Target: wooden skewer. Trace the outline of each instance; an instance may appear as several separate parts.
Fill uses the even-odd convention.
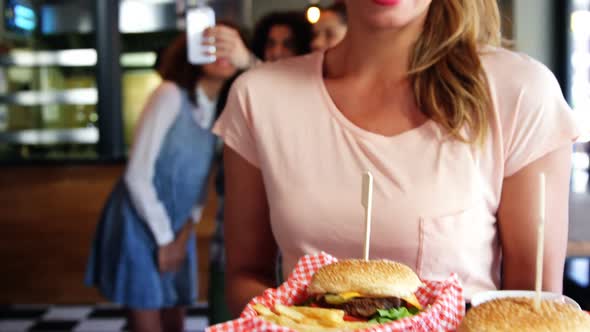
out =
[[[371,226],[372,195],[373,187],[373,175],[368,171],[363,174],[362,183],[362,197],[361,202],[365,210],[365,232],[364,255],[364,260],[369,261],[369,254]]]
[[[535,296],[534,305],[537,310],[540,309],[541,294],[542,290],[543,268],[544,242],[544,234],[545,212],[545,174],[541,172],[539,183],[540,183],[539,206],[539,221],[537,231],[537,247],[536,266],[535,289]]]

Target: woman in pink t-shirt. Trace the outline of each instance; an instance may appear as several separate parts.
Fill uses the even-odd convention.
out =
[[[299,257],[322,250],[341,258],[363,255],[363,209],[360,203],[361,173],[366,170],[373,172],[374,182],[371,257],[392,259],[411,265],[423,279],[443,279],[455,271],[462,280],[468,300],[475,292],[493,289],[530,289],[534,288],[536,232],[539,190],[538,175],[545,172],[547,180],[546,226],[543,290],[560,292],[567,241],[567,214],[571,145],[578,133],[554,76],[546,67],[526,56],[497,47],[500,39],[499,16],[496,0],[348,0],[349,28],[344,40],[331,50],[258,67],[241,76],[234,84],[225,110],[214,129],[225,141],[226,198],[225,229],[227,256],[227,293],[230,306],[237,314],[249,299],[274,285],[274,266],[277,249],[284,255],[283,275],[288,275]]]

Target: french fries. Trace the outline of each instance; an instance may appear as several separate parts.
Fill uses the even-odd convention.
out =
[[[261,304],[255,304],[254,309],[262,318],[270,322],[293,329],[297,331],[323,332],[330,331],[350,331],[358,329],[371,328],[374,324],[366,322],[352,322],[344,321],[344,311],[335,309],[331,309],[307,307],[287,306],[279,304],[275,305],[274,310]]]
[[[289,318],[295,321],[300,322],[307,320],[305,315],[302,314],[295,310],[294,310],[287,306],[279,304],[276,304],[274,309],[278,314]]]
[[[323,323],[326,326],[332,327],[336,327],[343,322],[344,312],[343,310],[331,309],[320,308],[304,307],[291,307],[291,310],[297,311],[305,316]]]

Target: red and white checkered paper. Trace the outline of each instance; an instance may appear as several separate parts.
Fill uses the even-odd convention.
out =
[[[462,291],[462,286],[457,275],[453,274],[445,281],[423,281],[424,285],[417,290],[416,296],[425,309],[420,314],[385,324],[380,324],[370,328],[356,330],[364,332],[387,332],[410,331],[422,332],[433,331],[455,331],[465,314],[465,304]],[[266,331],[281,332],[294,332],[294,330],[271,323],[259,317],[251,305],[259,303],[271,308],[277,303],[288,305],[295,305],[301,303],[307,299],[306,289],[314,273],[321,267],[337,261],[335,257],[322,252],[318,254],[305,256],[299,260],[294,270],[286,282],[276,289],[268,289],[260,296],[254,298],[246,307],[238,319],[210,327],[205,331],[212,332]]]

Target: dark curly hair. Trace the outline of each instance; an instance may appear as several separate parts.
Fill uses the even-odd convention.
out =
[[[281,25],[288,26],[291,30],[293,32],[295,44],[295,49],[293,50],[296,55],[302,55],[310,52],[310,45],[312,37],[312,29],[311,25],[306,19],[303,13],[292,11],[290,12],[276,12],[266,15],[258,22],[254,31],[252,43],[252,49],[255,55],[260,59],[265,60],[264,57],[265,49],[271,28],[277,25]]]

